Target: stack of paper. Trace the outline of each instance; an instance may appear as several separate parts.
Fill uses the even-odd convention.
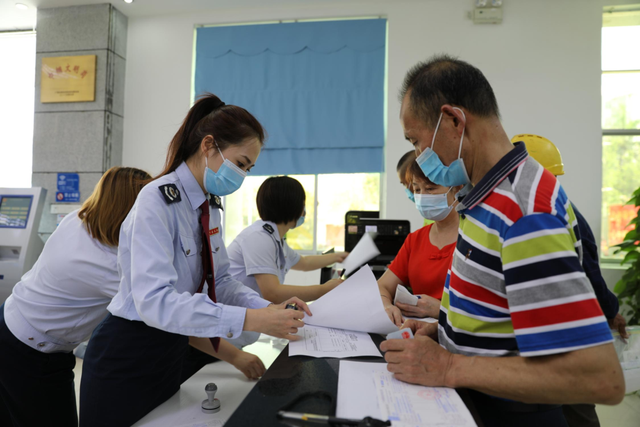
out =
[[[316,357],[332,357],[381,356],[371,338],[367,333],[375,333],[386,335],[399,329],[391,320],[386,313],[380,296],[377,282],[369,266],[365,266],[347,280],[311,304],[310,309],[313,315],[304,317],[305,326],[297,333],[304,338],[298,341],[292,341],[289,346],[289,356],[304,355]]]

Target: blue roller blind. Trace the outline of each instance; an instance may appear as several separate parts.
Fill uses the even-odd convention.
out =
[[[210,92],[216,94],[226,103],[242,106],[255,115],[267,130],[268,138],[253,173],[260,175],[330,173],[381,172],[383,167],[384,127],[384,83],[386,19],[372,19],[213,27],[197,28],[196,45],[195,95]]]

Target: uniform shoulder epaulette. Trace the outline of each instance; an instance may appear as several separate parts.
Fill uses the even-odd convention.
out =
[[[175,184],[167,184],[158,187],[165,200],[166,203],[169,204],[176,202],[180,202],[181,198],[180,193]]]
[[[270,234],[273,234],[274,232],[274,231],[273,227],[269,224],[265,224],[261,227]]]

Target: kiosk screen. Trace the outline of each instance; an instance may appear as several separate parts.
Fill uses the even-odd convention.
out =
[[[31,204],[33,197],[31,196],[10,196],[0,196],[0,228],[26,228]]]

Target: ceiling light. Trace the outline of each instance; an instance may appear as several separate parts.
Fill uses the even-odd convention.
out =
[[[30,8],[26,5],[21,3],[15,3],[15,7],[18,9],[23,10],[27,10]]]
[[[132,1],[134,0],[124,0],[124,2],[129,4],[134,2]]]

